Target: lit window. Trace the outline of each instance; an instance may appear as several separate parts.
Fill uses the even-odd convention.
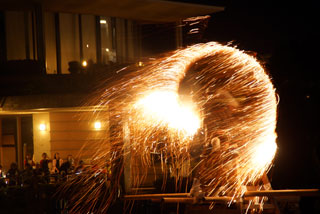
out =
[[[5,41],[6,47],[3,51],[6,51],[6,56],[7,60],[16,60],[29,59],[33,59],[34,50],[32,48],[34,44],[33,41],[33,30],[31,25],[32,21],[32,11],[8,11],[10,10],[4,12],[3,26],[5,26],[4,33],[3,31],[3,36],[5,36]]]
[[[83,48],[82,50],[83,52],[82,59],[86,59],[88,62],[92,60],[92,63],[97,63],[97,48],[101,48],[96,46],[97,45],[96,36],[96,17],[93,15],[88,15],[82,14],[81,17],[81,23],[82,33],[81,31],[82,39],[82,44],[81,44]],[[106,25],[104,24],[99,24],[102,25]],[[100,20],[104,20],[106,19],[102,19]]]
[[[60,43],[61,51],[61,74],[65,74],[69,73],[68,68],[69,62],[76,61],[80,61],[80,38],[79,29],[78,14],[59,13],[60,25],[60,39],[61,45]],[[85,56],[83,56],[84,59],[89,59]],[[55,41],[55,36],[53,35],[54,43]],[[86,28],[81,28],[84,29]]]
[[[116,42],[115,38],[116,26],[115,19],[108,17],[106,17],[102,16],[101,18],[100,16],[100,21],[105,21],[105,24],[104,22],[100,23],[100,29],[101,47],[103,51],[101,53],[101,62],[104,64],[110,64],[115,63],[117,59],[116,54]]]

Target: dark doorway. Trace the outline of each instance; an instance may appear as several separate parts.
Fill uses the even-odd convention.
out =
[[[0,129],[1,127],[0,134],[0,163],[7,172],[12,162],[16,162],[21,169],[23,166],[23,161],[27,153],[32,157],[33,155],[33,128],[32,115],[23,115],[15,116],[17,115],[11,116],[4,116],[0,117],[0,124],[1,122]]]

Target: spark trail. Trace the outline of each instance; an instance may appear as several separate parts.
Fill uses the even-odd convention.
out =
[[[131,179],[132,187],[138,187],[142,185],[147,175],[148,170],[154,166],[154,160],[151,154],[158,154],[161,161],[161,173],[165,181],[168,176],[175,176],[177,188],[182,178],[188,176],[198,177],[207,196],[215,196],[230,195],[239,198],[243,193],[241,186],[253,183],[258,179],[268,170],[276,152],[275,134],[277,104],[275,91],[269,77],[256,59],[235,48],[212,42],[203,44],[198,44],[171,53],[164,57],[146,62],[144,67],[130,66],[121,71],[127,73],[111,83],[103,85],[89,104],[99,107],[107,106],[109,110],[109,116],[104,119],[110,121],[110,135],[97,146],[97,151],[93,158],[93,162],[97,168],[102,170],[106,168],[106,164],[110,164],[112,169],[108,181],[102,173],[83,173],[73,179],[63,186],[64,192],[73,186],[80,186],[70,199],[73,203],[72,212],[76,213],[82,211],[105,211],[118,196],[120,185],[120,179],[124,170],[124,159],[131,164]],[[101,118],[100,112],[96,111],[96,115]]]

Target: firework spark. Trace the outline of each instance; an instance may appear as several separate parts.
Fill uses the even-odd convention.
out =
[[[199,44],[171,53],[164,57],[144,63],[145,66],[137,68],[133,66],[125,68],[126,74],[109,84],[104,85],[90,105],[103,106],[108,106],[110,116],[105,120],[110,120],[110,136],[100,143],[94,156],[93,161],[98,169],[105,169],[107,163],[112,169],[108,178],[96,173],[85,173],[73,179],[63,187],[65,191],[72,185],[81,185],[81,194],[73,194],[71,199],[74,203],[72,212],[99,210],[104,212],[118,196],[121,176],[124,170],[124,159],[130,163],[131,172],[131,187],[140,187],[146,179],[148,170],[154,166],[154,160],[152,154],[159,154],[161,165],[161,173],[165,181],[168,175],[175,177],[177,185],[183,177],[198,177],[207,196],[215,196],[228,195],[238,197],[243,194],[242,186],[253,183],[263,175],[269,168],[276,151],[276,136],[275,132],[277,103],[274,88],[268,76],[258,62],[254,58],[235,48],[211,42],[204,44]],[[124,134],[123,127],[127,127]],[[98,178],[104,181],[98,182]]]

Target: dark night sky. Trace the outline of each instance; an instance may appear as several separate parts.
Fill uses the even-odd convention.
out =
[[[271,76],[280,98],[278,109],[278,123],[277,127],[278,139],[278,151],[272,171],[273,188],[311,188],[320,186],[320,165],[316,163],[320,158],[320,141],[318,128],[320,100],[320,82],[318,76],[319,69],[318,60],[320,47],[319,42],[320,35],[317,31],[319,27],[319,7],[309,2],[291,3],[286,5],[267,3],[237,5],[229,2],[224,12],[213,14],[212,15],[202,41],[215,41],[226,43],[231,41],[241,49],[257,52],[258,59],[263,59],[267,70]]]

